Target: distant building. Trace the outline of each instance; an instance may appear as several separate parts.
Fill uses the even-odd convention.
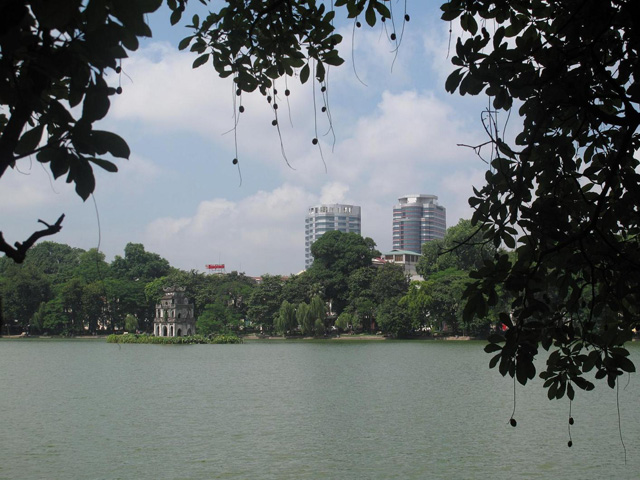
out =
[[[446,230],[446,209],[437,203],[438,196],[423,194],[416,194],[399,197],[399,203],[393,208],[393,239],[392,244],[394,250],[403,250],[413,252],[421,252],[421,245],[429,241],[444,238]]]
[[[347,233],[354,233],[361,234],[361,209],[359,206],[340,204],[322,204],[309,208],[305,220],[305,269],[310,267],[313,262],[313,257],[311,253],[311,245],[321,236],[326,232],[335,230]]]
[[[156,313],[154,321],[154,335],[162,337],[176,337],[194,335],[195,331],[194,305],[188,301],[185,292],[185,288],[174,287],[164,288],[164,294],[159,304],[156,304]]]
[[[397,250],[392,250],[388,252],[382,252],[380,258],[374,258],[372,262],[374,266],[381,266],[387,263],[393,263],[402,266],[406,275],[410,277],[411,280],[422,280],[422,277],[419,276],[416,269],[418,262],[422,254],[413,251]]]

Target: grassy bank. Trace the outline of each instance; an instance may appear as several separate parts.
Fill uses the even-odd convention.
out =
[[[173,345],[178,344],[235,344],[244,342],[240,338],[234,335],[217,335],[210,337],[199,335],[176,337],[160,337],[144,334],[131,334],[113,335],[107,337],[107,343],[125,343],[148,344]]]

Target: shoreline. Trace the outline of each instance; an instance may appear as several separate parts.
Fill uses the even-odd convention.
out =
[[[461,341],[484,340],[481,338],[466,336],[444,336],[438,337],[428,336],[408,338],[392,338],[381,335],[370,334],[360,335],[345,335],[326,337],[313,337],[309,336],[305,337],[295,336],[296,337],[273,336],[261,336],[252,334],[240,337],[244,340],[256,341],[285,340],[306,340],[353,341],[378,341],[391,340],[412,341],[416,340],[421,341]]]
[[[459,341],[484,340],[480,338],[466,336],[443,336],[437,337],[429,336],[409,338],[392,338],[381,335],[369,334],[343,335],[326,337],[298,336],[289,337],[277,336],[263,336],[255,334],[239,336],[242,340],[251,341],[275,341],[280,340],[303,341],[373,341],[395,340],[408,341]],[[37,335],[32,335],[28,336],[24,335],[3,335],[0,339],[19,340],[106,340],[108,335],[93,335],[65,337],[59,336]]]

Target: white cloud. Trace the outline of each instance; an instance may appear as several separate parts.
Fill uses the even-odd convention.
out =
[[[323,186],[321,192],[320,203],[324,204],[341,203],[347,202],[346,195],[350,188],[346,184],[339,182],[332,182]]]
[[[265,273],[295,273],[302,268],[304,261],[304,213],[308,205],[317,201],[317,197],[299,187],[286,184],[271,191],[260,191],[237,202],[221,199],[201,202],[193,216],[180,218],[161,218],[149,223],[144,236],[144,245],[171,260],[172,264],[181,268],[203,270],[206,263],[226,263],[227,271],[238,270],[254,275]]]
[[[126,119],[140,121],[147,126],[166,131],[195,131],[205,135],[220,133],[226,126],[233,113],[231,108],[233,96],[231,81],[218,78],[214,70],[206,66],[193,70],[191,65],[195,57],[187,52],[180,52],[165,43],[152,43],[147,48],[141,49],[122,64],[123,72],[119,79],[124,92],[113,100],[109,116],[111,120]],[[227,115],[220,114],[227,111]]]
[[[72,186],[66,184],[63,177],[57,181],[54,180],[48,167],[34,160],[30,162],[28,159],[18,162],[16,168],[7,170],[0,181],[0,204],[19,211],[27,209],[43,207],[52,204],[64,205],[68,203],[70,198],[75,194]]]
[[[326,117],[319,111],[323,99],[316,89],[315,113],[311,85],[301,86],[296,78],[287,83],[292,95],[284,98],[284,82],[279,82],[278,117],[283,146],[293,170],[283,161],[278,130],[271,125],[275,113],[260,93],[236,97],[230,81],[219,79],[210,65],[192,70],[194,55],[158,42],[136,52],[123,63],[122,94],[114,98],[106,129],[117,131],[135,147],[131,161],[118,160],[119,174],[98,173],[97,199],[102,223],[102,248],[109,254],[120,254],[127,241],[143,242],[147,249],[163,255],[177,268],[203,270],[206,263],[226,263],[228,270],[240,270],[252,274],[297,272],[304,265],[304,217],[308,206],[320,203],[351,203],[362,206],[363,234],[374,238],[381,249],[390,249],[392,208],[398,197],[410,193],[432,193],[447,209],[450,226],[471,214],[467,202],[472,184],[481,185],[484,166],[470,150],[455,145],[481,143],[475,110],[472,118],[423,86],[415,68],[425,69],[425,80],[431,60],[415,32],[406,36],[392,71],[393,54],[379,30],[357,30],[355,57],[356,69],[370,86],[362,87],[350,66],[350,34],[345,31],[346,65],[330,71],[330,104],[337,141],[333,152]],[[70,185],[57,181],[52,189],[47,176],[34,165],[31,178],[1,180],[0,201],[14,209],[75,205],[85,208],[80,214],[70,208],[64,231],[66,236],[53,239],[85,248],[95,246],[96,217],[92,205],[83,204]],[[238,117],[237,142],[244,183],[239,189],[233,169],[230,182],[228,156],[235,148],[234,132],[222,136],[234,126],[233,103],[241,101],[246,111]],[[324,159],[310,140],[316,135],[316,122]],[[156,147],[156,143],[172,144],[172,154]],[[206,145],[191,156],[193,144],[200,141]],[[209,153],[208,162],[199,157],[201,150]],[[41,180],[33,182],[37,170]]]

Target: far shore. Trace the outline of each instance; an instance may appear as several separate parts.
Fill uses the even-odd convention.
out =
[[[286,337],[273,335],[266,335],[251,334],[240,336],[243,340],[252,341],[289,340],[305,340],[303,341],[316,340],[345,341],[373,341],[396,340],[423,340],[446,341],[456,341],[481,340],[481,338],[466,336],[427,336],[407,338],[395,338],[372,334],[347,334],[322,337],[316,337],[308,336],[304,337],[298,336],[290,336]],[[68,339],[91,340],[106,340],[107,334],[102,335],[84,335],[69,337],[41,335],[8,335],[0,336],[0,339]]]
[[[387,337],[383,335],[367,334],[354,334],[356,335],[347,334],[324,337],[318,337],[306,336],[308,337],[292,336],[287,337],[279,336],[262,336],[253,334],[241,337],[245,340],[325,340],[348,341],[372,341],[395,340],[413,340],[456,341],[483,340],[480,338],[465,336],[428,336],[405,338],[399,338]]]

